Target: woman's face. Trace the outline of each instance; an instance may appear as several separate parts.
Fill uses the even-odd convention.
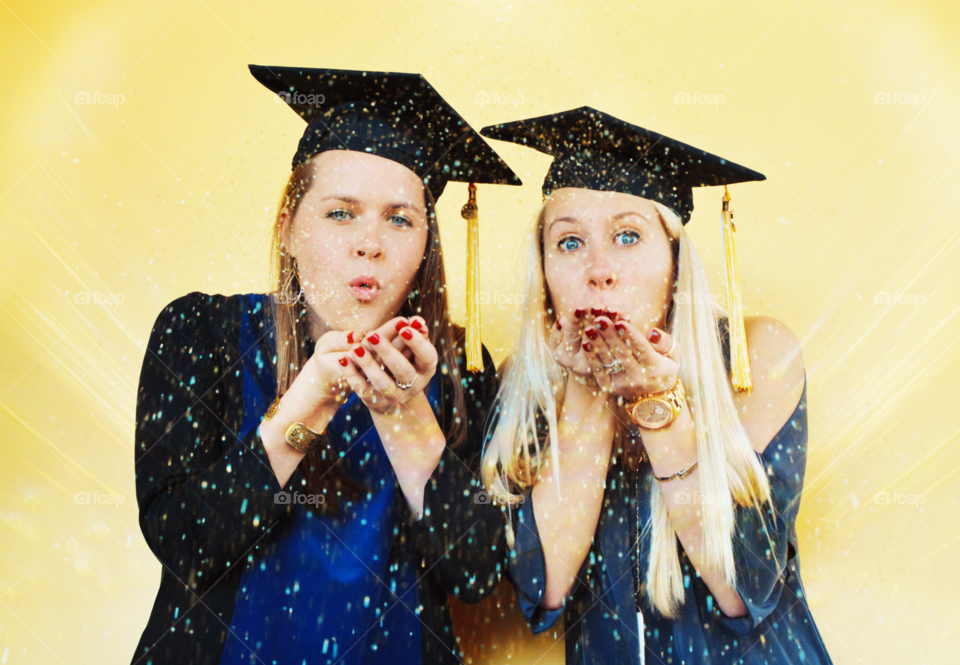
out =
[[[543,217],[544,272],[547,288],[557,316],[569,320],[577,309],[605,309],[629,318],[639,330],[645,332],[653,327],[664,328],[673,289],[673,265],[672,246],[655,208],[649,200],[628,194],[573,188],[562,188],[552,193],[545,206]]]
[[[397,315],[412,286],[424,255],[428,237],[428,225],[422,181],[412,171],[389,159],[356,151],[332,150],[323,152],[313,160],[315,175],[313,183],[301,202],[291,226],[288,216],[281,215],[286,248],[296,259],[306,301],[329,329],[369,331]]]

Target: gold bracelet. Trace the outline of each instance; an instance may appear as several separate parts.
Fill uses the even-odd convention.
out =
[[[288,427],[285,433],[285,439],[288,444],[302,454],[306,454],[321,441],[325,433],[325,430],[319,433],[315,432],[300,422],[295,422]]]

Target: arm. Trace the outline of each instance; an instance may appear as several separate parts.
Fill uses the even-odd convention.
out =
[[[806,413],[802,409],[794,421],[789,420],[802,398],[805,382],[799,343],[789,329],[772,319],[751,318],[747,327],[754,387],[751,392],[737,394],[735,398],[748,437],[768,472],[777,510],[775,515],[765,511],[763,523],[755,510],[738,506],[735,510],[737,537],[733,540],[738,582],[734,585],[727,583],[704,559],[702,550],[703,532],[696,502],[688,499],[699,495],[699,469],[683,479],[660,482],[671,521],[687,555],[732,627],[738,617],[749,617],[757,623],[775,607],[779,592],[777,584],[786,562],[788,536],[792,528],[799,502],[805,453]],[[664,477],[686,467],[697,458],[694,425],[686,404],[679,418],[665,429],[643,431],[643,438],[655,475]],[[781,463],[773,473],[765,450],[775,442],[770,454],[780,461],[778,447],[801,430],[804,436],[799,485],[795,468],[788,473]],[[798,457],[795,451],[789,454],[792,461]]]
[[[258,540],[264,536],[288,507],[274,502],[274,494],[282,489],[256,427],[241,442],[225,423],[238,396],[224,378],[238,368],[224,366],[220,348],[206,328],[222,301],[193,293],[169,304],[158,317],[153,329],[143,363],[138,393],[135,460],[137,493],[142,533],[155,554],[181,581],[195,588],[211,585],[231,566],[236,564]],[[299,482],[297,473],[286,484],[288,488]]]
[[[468,373],[464,371],[461,357],[461,372],[466,383],[464,390],[467,416],[466,437],[463,444],[455,449],[445,446],[438,463],[423,488],[422,519],[416,520],[407,511],[405,516],[417,540],[419,550],[429,568],[446,591],[463,602],[472,603],[479,602],[496,588],[506,567],[505,512],[498,506],[482,500],[483,487],[480,477],[480,464],[486,420],[496,395],[499,383],[494,362],[487,350],[483,347],[484,373]]]
[[[616,422],[614,414],[607,407],[607,396],[599,397],[572,378],[568,381],[564,401],[558,419],[558,433],[561,486],[557,486],[549,463],[540,475],[540,479],[530,494],[531,502],[537,506],[536,518],[545,566],[546,588],[540,604],[545,609],[561,608],[571,594],[578,579],[578,574],[590,548],[600,515]]]

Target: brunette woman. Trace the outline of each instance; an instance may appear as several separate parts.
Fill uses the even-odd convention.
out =
[[[163,567],[160,590],[133,663],[455,663],[460,654],[452,628],[447,594],[475,603],[496,586],[504,563],[501,510],[477,498],[482,425],[497,388],[494,364],[484,349],[482,371],[467,371],[463,330],[450,322],[435,204],[448,180],[518,185],[519,179],[420,75],[251,66],[252,74],[308,122],[277,212],[273,243],[275,292],[227,296],[192,293],[168,304],[154,325],[139,382],[136,440],[136,475],[141,529]]]

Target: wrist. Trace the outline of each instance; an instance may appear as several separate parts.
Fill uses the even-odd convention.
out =
[[[684,404],[677,418],[668,426],[654,430],[642,430],[641,435],[644,447],[655,475],[661,477],[666,477],[686,468],[698,459],[695,428],[688,404]]]

